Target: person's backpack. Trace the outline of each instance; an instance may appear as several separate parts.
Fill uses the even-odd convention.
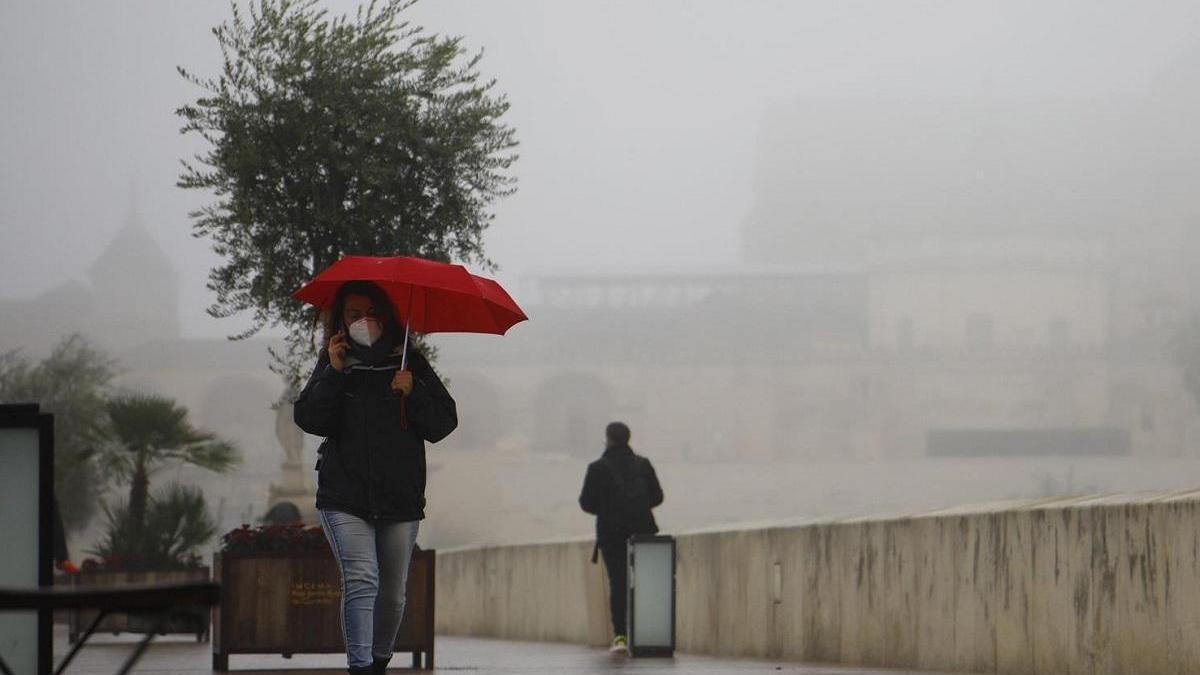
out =
[[[605,459],[601,461],[608,469],[613,478],[615,489],[609,504],[610,514],[619,527],[634,534],[638,528],[645,526],[646,514],[650,509],[650,493],[647,460],[639,456],[635,456],[627,475],[623,474],[615,462]]]

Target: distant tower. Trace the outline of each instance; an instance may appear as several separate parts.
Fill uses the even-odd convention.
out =
[[[117,349],[125,349],[156,340],[177,339],[180,334],[178,312],[178,274],[169,259],[144,227],[135,199],[131,198],[130,212],[124,225],[90,269],[89,275],[95,304],[94,322],[86,331],[98,341]]]
[[[827,265],[839,266],[854,265],[862,261],[871,223],[861,212],[847,212],[841,207],[844,202],[859,196],[846,194],[848,189],[843,180],[850,162],[839,152],[828,151],[829,138],[847,132],[837,124],[850,125],[851,115],[842,116],[844,103],[837,102],[809,105],[807,101],[778,105],[769,110],[760,133],[752,180],[754,199],[752,207],[741,224],[742,262],[754,265],[760,264],[807,267]]]

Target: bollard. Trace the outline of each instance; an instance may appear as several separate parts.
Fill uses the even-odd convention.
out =
[[[627,618],[630,656],[672,657],[675,645],[675,540],[671,536],[635,535],[630,537],[628,544],[628,589]]]

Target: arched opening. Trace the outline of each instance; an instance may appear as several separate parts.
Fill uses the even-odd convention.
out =
[[[532,450],[539,453],[564,454],[582,457],[595,457],[602,451],[605,425],[613,420],[615,402],[611,387],[597,376],[583,374],[569,374],[553,377],[541,386],[535,398],[535,431]]]
[[[474,450],[486,450],[495,448],[497,440],[508,431],[507,421],[504,417],[498,388],[488,379],[475,376],[455,376],[450,384],[451,393],[455,400],[459,419],[458,428],[443,442],[447,449]]]

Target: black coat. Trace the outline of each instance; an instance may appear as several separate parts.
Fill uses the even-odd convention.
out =
[[[651,509],[661,504],[664,498],[661,486],[652,465],[648,459],[637,455],[627,446],[606,449],[601,459],[589,463],[579,501],[581,508],[586,512],[596,516],[597,539],[622,539],[634,534],[654,534],[659,531]],[[644,509],[637,509],[631,522],[624,522],[616,516],[617,508],[613,503],[620,493],[612,471],[614,467],[626,481],[639,474],[645,479],[649,500]]]
[[[392,391],[390,385],[401,356],[391,356],[374,370],[350,367],[344,372],[334,369],[323,356],[294,405],[294,420],[307,433],[326,437],[319,450],[317,508],[341,511],[369,520],[408,521],[424,519],[426,475],[425,442],[439,442],[457,427],[456,404],[425,358],[410,350],[408,366],[414,377],[412,393],[404,399],[407,428],[402,428],[401,395]]]

